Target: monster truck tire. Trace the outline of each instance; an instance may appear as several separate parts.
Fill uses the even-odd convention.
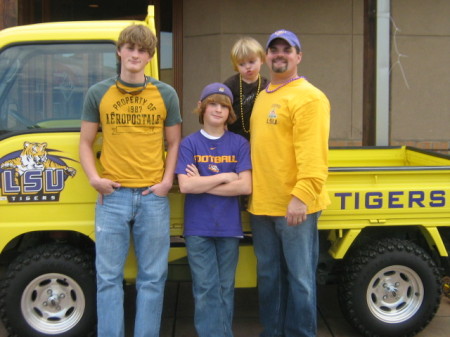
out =
[[[77,337],[94,335],[96,320],[96,298],[95,277],[93,259],[87,254],[67,245],[50,244],[31,249],[20,255],[9,267],[1,286],[0,295],[0,313],[6,327],[11,336],[28,337]]]
[[[441,288],[440,275],[436,265],[425,250],[411,242],[395,239],[385,239],[358,250],[353,256],[348,259],[338,289],[339,302],[343,313],[347,320],[361,333],[365,336],[390,336],[394,337],[413,336],[424,328],[431,320],[435,314],[440,304]]]

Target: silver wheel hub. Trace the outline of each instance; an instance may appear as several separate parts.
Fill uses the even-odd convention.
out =
[[[58,334],[71,330],[81,319],[85,310],[85,299],[83,291],[76,281],[66,275],[55,273],[50,273],[41,275],[30,282],[23,292],[21,300],[21,308],[23,316],[27,323],[34,329],[42,333],[51,335]]]
[[[424,299],[424,290],[422,281],[417,273],[410,268],[400,265],[394,265],[382,269],[373,277],[369,283],[366,295],[366,299],[369,309],[374,316],[380,320],[387,323],[400,323],[407,320],[417,313]]]

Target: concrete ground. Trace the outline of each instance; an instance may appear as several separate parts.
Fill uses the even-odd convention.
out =
[[[193,326],[193,302],[190,282],[167,282],[161,332],[161,337],[196,337],[195,330]],[[356,337],[360,336],[343,318],[338,305],[335,286],[320,286],[318,290],[318,337]],[[258,320],[257,306],[258,302],[256,288],[236,289],[235,299],[234,337],[257,337],[260,331],[260,326]],[[450,299],[443,296],[440,308],[432,322],[416,337],[450,337]],[[132,337],[132,324],[134,317],[134,300],[135,292],[133,286],[127,286],[126,293],[126,321],[127,337]],[[7,333],[0,322],[0,337],[7,337]]]
[[[168,284],[166,291],[166,303],[162,324],[161,337],[196,337],[195,330],[193,326],[193,302],[190,282]],[[318,330],[317,337],[360,337],[361,335],[352,328],[343,317],[338,304],[336,286],[320,286],[318,290]],[[261,330],[258,319],[258,301],[256,287],[246,289],[236,289],[235,300],[234,337],[258,337]],[[432,322],[416,337],[450,337],[450,299],[443,297],[440,308]],[[127,337],[132,337],[131,328],[129,328]]]

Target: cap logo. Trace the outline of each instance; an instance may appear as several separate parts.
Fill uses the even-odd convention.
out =
[[[200,101],[202,101],[207,97],[214,94],[221,94],[226,95],[230,100],[232,104],[233,102],[233,95],[231,91],[225,84],[217,82],[215,82],[206,86],[203,90],[200,96]]]

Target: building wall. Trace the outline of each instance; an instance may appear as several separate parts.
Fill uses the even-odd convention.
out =
[[[199,128],[198,119],[191,113],[198,99],[199,94],[204,85],[216,81],[222,81],[234,74],[229,57],[229,52],[234,42],[241,36],[249,35],[255,38],[264,46],[268,37],[273,31],[282,28],[294,31],[299,37],[302,44],[303,56],[298,73],[305,76],[329,97],[332,107],[331,132],[330,139],[332,145],[360,145],[362,137],[363,33],[363,0],[281,0],[277,1],[259,0],[229,0],[225,1],[211,0],[184,0],[184,28],[183,111],[184,117],[183,134],[189,134]],[[448,18],[450,2],[445,0],[391,0],[392,34],[395,24],[400,30],[392,37],[391,110],[391,144],[427,145],[448,148],[450,140],[448,129],[450,123],[449,94],[449,68],[446,64],[450,47],[450,24]],[[400,57],[401,63],[396,63],[398,56],[396,49],[408,57]],[[268,76],[266,65],[262,74]],[[407,81],[403,80],[402,68]]]
[[[444,148],[449,149],[450,141],[450,69],[448,62],[450,55],[450,1],[442,0],[423,1],[419,0],[393,0],[391,4],[391,13],[393,21],[399,30],[396,35],[394,25],[391,26],[392,37],[391,67],[391,143],[396,144],[405,144],[434,149]]]
[[[0,0],[0,29],[5,29],[3,28],[14,26],[17,24],[18,18],[18,5],[17,0]]]

